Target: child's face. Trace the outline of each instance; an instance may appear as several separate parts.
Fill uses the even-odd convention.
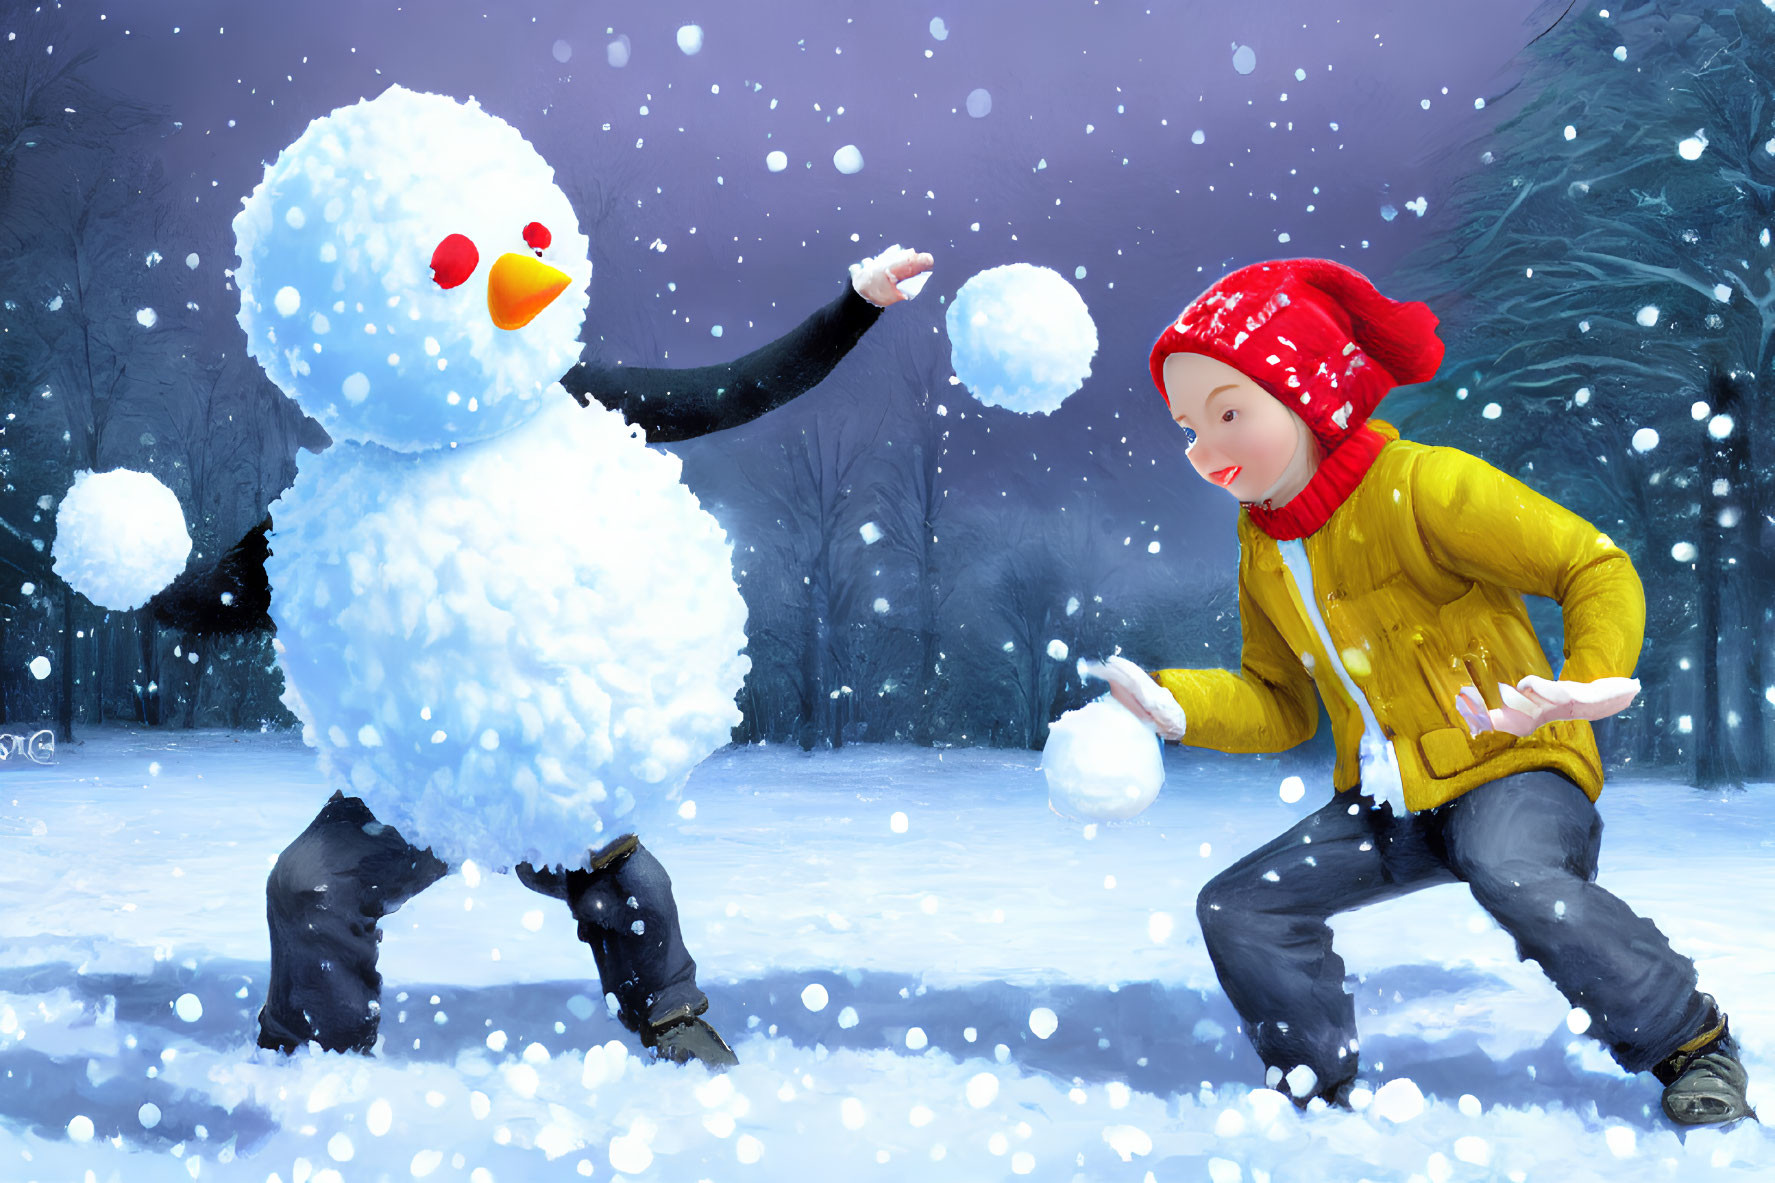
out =
[[[1194,469],[1206,480],[1227,490],[1241,501],[1255,501],[1272,489],[1282,477],[1302,440],[1291,411],[1234,367],[1204,355],[1178,352],[1165,359],[1163,375],[1173,419],[1195,436],[1186,453]]]

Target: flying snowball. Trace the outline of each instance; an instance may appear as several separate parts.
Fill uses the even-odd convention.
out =
[[[860,150],[853,144],[847,144],[836,151],[833,157],[833,162],[838,171],[846,175],[855,174],[862,169],[864,162]]]
[[[1240,75],[1250,75],[1256,68],[1256,54],[1254,49],[1247,45],[1235,45],[1232,58],[1233,66]]]
[[[52,666],[50,661],[46,656],[38,655],[27,664],[27,668],[33,678],[39,681],[46,680],[52,671]]]
[[[621,35],[607,44],[607,62],[614,68],[624,68],[629,62],[631,57],[632,45],[630,38],[626,35]]]
[[[1041,765],[1048,787],[1051,808],[1063,816],[1089,822],[1124,820],[1140,813],[1155,800],[1165,779],[1160,746],[1154,730],[1113,700],[1105,697],[1065,714],[1051,725]]]
[[[786,153],[780,150],[774,150],[766,154],[766,163],[768,170],[774,173],[784,171],[787,167],[788,162]]]
[[[1084,300],[1064,277],[1049,268],[1019,263],[988,269],[967,280],[950,305],[945,318],[955,373],[981,403],[1027,414],[1051,412],[1084,384],[1098,346],[1098,333]]]
[[[678,47],[685,55],[694,55],[700,52],[703,47],[704,36],[701,26],[692,24],[683,26],[678,29],[676,37]]]
[[[974,118],[982,118],[991,113],[992,101],[989,91],[983,88],[976,88],[967,95],[966,102],[966,109],[969,115]]]
[[[95,604],[118,612],[138,608],[181,573],[192,548],[182,508],[175,494],[151,474],[122,469],[104,473],[80,472],[58,508],[53,556],[55,574]]]

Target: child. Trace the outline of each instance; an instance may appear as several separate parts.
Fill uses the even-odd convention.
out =
[[[1154,345],[1149,364],[1199,474],[1239,498],[1241,669],[1158,671],[1157,686],[1125,660],[1109,664],[1112,694],[1169,738],[1224,751],[1277,751],[1304,741],[1316,730],[1315,688],[1326,703],[1337,747],[1334,800],[1206,884],[1197,911],[1216,972],[1276,1086],[1304,1105],[1315,1096],[1342,1105],[1358,1073],[1354,1007],[1327,917],[1424,887],[1458,880],[1546,973],[1626,1069],[1656,1073],[1670,1119],[1691,1126],[1747,1117],[1746,1075],[1715,1000],[1696,990],[1696,970],[1651,923],[1594,883],[1602,825],[1595,807],[1603,772],[1589,723],[1629,705],[1646,609],[1629,557],[1582,519],[1470,455],[1408,442],[1368,415],[1392,385],[1430,380],[1443,356],[1429,308],[1383,298],[1361,274],[1328,260],[1257,263],[1226,276],[1191,303]],[[1522,592],[1556,599],[1565,614],[1566,662],[1556,681],[1523,607]],[[1184,709],[1184,719],[1151,697],[1161,687]]]

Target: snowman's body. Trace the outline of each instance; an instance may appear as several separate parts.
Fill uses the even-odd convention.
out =
[[[316,121],[273,165],[236,220],[243,329],[265,370],[336,438],[331,449],[301,456],[296,482],[275,505],[268,572],[286,695],[333,780],[414,843],[448,862],[579,866],[594,848],[669,810],[690,768],[728,739],[744,674],[744,613],[724,532],[680,482],[677,458],[656,452],[612,410],[578,407],[555,382],[578,358],[590,248],[547,165],[509,124],[454,100],[396,89]]]
[[[733,584],[727,539],[680,482],[677,458],[646,449],[614,413],[597,406],[582,411],[562,392],[556,406],[494,440],[443,451],[406,454],[349,442],[301,458],[297,482],[273,508],[272,606],[289,702],[332,778],[410,840],[450,862],[578,866],[587,852],[669,808],[690,767],[728,740],[748,659],[740,654],[746,609]]]

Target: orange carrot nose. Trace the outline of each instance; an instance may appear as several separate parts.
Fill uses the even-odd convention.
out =
[[[569,275],[528,255],[507,252],[497,259],[490,270],[488,280],[488,305],[492,321],[502,329],[513,330],[523,327],[543,311],[571,282]]]

